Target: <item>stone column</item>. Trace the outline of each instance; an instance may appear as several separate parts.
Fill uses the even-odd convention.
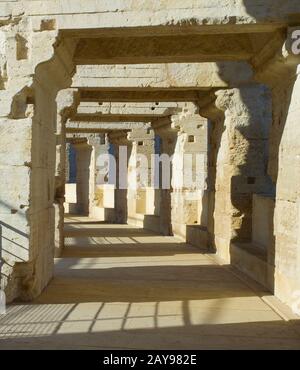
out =
[[[115,188],[114,193],[114,212],[111,218],[114,223],[125,224],[127,223],[128,215],[128,198],[127,200],[128,192],[128,163],[131,153],[131,142],[127,138],[127,132],[116,132],[109,135],[110,144],[112,142],[114,149],[114,153],[116,168]]]
[[[76,160],[77,176],[76,181],[77,207],[77,214],[85,216],[89,216],[90,202],[90,184],[91,162],[92,146],[90,146],[86,139],[81,142],[74,143],[73,145],[76,151]]]
[[[37,29],[33,32],[33,24],[25,19],[16,21],[12,17],[0,31],[0,57],[1,61],[0,92],[0,130],[1,134],[0,165],[3,179],[0,183],[1,202],[0,211],[2,241],[1,256],[2,260],[1,273],[1,285],[5,290],[8,301],[18,298],[29,300],[41,293],[53,275],[54,253],[54,230],[55,162],[55,136],[57,113],[55,99],[58,91],[70,87],[73,68],[72,57],[73,47],[70,42],[67,49],[64,41],[56,45],[58,32],[57,28],[50,31],[39,29],[37,20],[35,25]]]
[[[90,174],[90,198],[89,213],[90,217],[104,221],[106,220],[105,207],[105,184],[107,183],[109,174],[109,168],[107,168],[107,173],[103,175],[103,169],[100,169],[100,157],[109,154],[109,143],[106,134],[100,134],[93,137],[88,138],[88,142],[92,147],[91,159]]]
[[[79,97],[77,89],[66,89],[59,92],[56,99],[57,103],[57,115],[56,138],[56,161],[55,184],[55,199],[54,203],[55,217],[55,256],[58,257],[60,256],[64,247],[64,213],[65,193],[67,156],[66,135],[66,123],[71,116],[76,113],[77,106],[79,105]]]
[[[207,241],[207,176],[208,126],[207,119],[202,117],[198,113],[183,112],[182,113],[171,117],[172,121],[172,127],[178,130],[177,139],[174,152],[173,164],[172,187],[172,225],[173,233],[200,247],[206,247]]]
[[[155,197],[159,199],[160,203],[159,209],[160,209],[159,215],[160,221],[160,232],[164,235],[173,235],[172,229],[171,210],[172,186],[171,182],[172,176],[172,157],[174,153],[177,140],[177,131],[171,128],[171,122],[168,122],[155,128],[155,133],[159,136],[160,140],[160,162],[161,162],[159,174],[160,179],[159,188],[154,191],[160,195]],[[162,171],[169,171],[169,174],[167,174],[170,178],[169,186],[163,186],[162,181]],[[163,155],[165,155],[165,163],[166,168],[163,168]]]
[[[128,136],[128,140],[132,142],[132,149],[129,162],[128,185],[128,215],[131,222],[136,223],[143,226],[143,215],[154,215],[154,200],[155,192],[152,186],[152,179],[151,162],[152,156],[155,152],[154,144],[154,132],[151,128],[150,123],[143,128],[132,129]]]
[[[218,255],[226,261],[230,263],[230,245],[232,241],[239,242],[246,242],[251,240],[252,234],[252,198],[255,193],[270,193],[272,189],[272,184],[267,174],[268,154],[268,139],[271,120],[271,101],[268,89],[262,85],[253,84],[248,86],[227,90],[217,91],[216,107],[225,113],[225,118],[219,142],[213,144],[218,145],[216,158],[215,200],[214,205],[214,244]]]
[[[300,137],[299,118],[300,111],[299,107],[300,91],[300,55],[294,55],[291,49],[292,31],[300,29],[300,26],[288,29],[286,42],[274,58],[260,68],[256,78],[271,87],[273,104],[273,123],[270,134],[270,159],[268,170],[273,182],[276,186],[274,217],[274,228],[273,233],[275,237],[274,247],[268,255],[268,262],[274,266],[273,275],[275,295],[299,313],[300,281],[300,192],[299,188],[300,176],[300,152],[299,141]]]

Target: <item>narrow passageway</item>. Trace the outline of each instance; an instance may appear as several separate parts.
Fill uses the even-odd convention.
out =
[[[67,217],[65,227],[65,249],[61,258],[56,259],[54,278],[40,297],[30,304],[18,303],[9,306],[7,315],[0,318],[0,348],[111,349],[150,349],[263,348],[300,348],[300,327],[292,322],[286,322],[260,297],[268,293],[255,291],[226,266],[219,266],[213,256],[188,245],[175,237],[161,236],[141,228],[125,225],[97,223],[87,217]]]

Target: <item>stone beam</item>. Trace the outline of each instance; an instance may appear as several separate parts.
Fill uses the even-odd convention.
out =
[[[40,29],[42,20],[52,18],[55,22],[57,29],[63,31],[71,37],[78,35],[78,29],[83,36],[87,34],[112,36],[119,35],[159,35],[164,34],[179,35],[183,32],[193,34],[197,33],[206,34],[241,32],[269,32],[299,18],[295,16],[291,19],[290,14],[299,14],[299,2],[293,0],[279,1],[274,0],[254,1],[233,0],[224,2],[218,1],[209,3],[205,0],[194,1],[190,0],[185,1],[171,0],[166,2],[162,1],[156,1],[148,4],[141,0],[132,1],[128,0],[114,2],[91,0],[83,2],[79,0],[68,1],[60,0],[39,1],[35,0],[27,1],[23,0],[0,3],[0,20],[6,21],[15,16],[24,14],[31,19],[34,29]]]
[[[110,102],[153,102],[154,105],[157,102],[196,102],[200,100],[202,96],[208,92],[206,90],[202,91],[198,90],[158,90],[154,89],[150,91],[146,91],[141,89],[137,90],[125,90],[127,91],[107,90],[103,91],[99,90],[85,88],[80,90],[80,98],[81,102],[95,102],[99,103]]]
[[[194,103],[180,102],[182,103],[173,102],[163,103],[159,102],[143,103],[122,103],[118,102],[112,103],[97,103],[89,102],[84,102],[79,105],[77,109],[77,114],[106,115],[106,114],[113,115],[131,115],[135,114],[142,115],[155,115],[163,116],[172,114],[176,111],[180,111],[183,109],[196,109]]]
[[[145,123],[149,122],[158,118],[164,117],[164,115],[151,114],[147,115],[143,114],[109,114],[77,114],[74,118],[75,121],[88,122],[145,122]]]
[[[122,130],[122,131],[126,130],[130,130],[144,127],[146,123],[138,122],[86,122],[70,121],[67,123],[66,132],[69,133],[103,133]]]
[[[91,65],[77,66],[76,73],[73,78],[73,87],[82,89],[95,90],[101,90],[116,89],[120,92],[123,89],[128,89],[148,91],[165,89],[186,90],[206,90],[212,88],[222,88],[234,85],[238,85],[251,82],[253,75],[252,67],[247,62],[220,62],[218,63],[160,63],[156,64],[104,65],[95,66]]]
[[[171,36],[145,37],[109,38],[87,38],[79,40],[74,57],[75,64],[109,64],[146,63],[150,61],[153,63],[169,63],[174,62],[178,63],[187,62],[211,62],[216,61],[249,60],[255,53],[254,46],[260,45],[260,40],[255,44],[251,44],[251,37],[247,34],[226,34],[222,35],[183,35],[175,37]],[[266,38],[265,34],[259,34],[260,38]]]

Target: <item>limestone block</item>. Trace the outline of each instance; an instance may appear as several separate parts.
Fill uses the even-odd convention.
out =
[[[278,199],[276,200],[275,211],[274,226],[276,231],[276,235],[280,235],[289,237],[291,243],[292,239],[297,244],[298,232],[299,222],[299,218],[298,203],[285,200]]]
[[[300,190],[296,185],[300,180],[300,158],[293,148],[289,148],[291,149],[286,149],[281,151],[278,170],[281,175],[279,176],[277,181],[278,193],[278,199],[285,199],[295,203],[300,194]]]
[[[1,139],[0,152],[0,160],[1,165],[11,165],[18,166],[26,164],[30,165],[31,161],[31,120],[26,119],[22,120],[10,120],[6,119],[0,121],[0,135]]]
[[[54,204],[55,224],[55,252],[54,250],[55,257],[60,257],[63,249],[64,243],[64,235],[62,231],[64,227],[64,207],[62,199],[61,201]]]
[[[155,199],[155,189],[154,189],[150,187],[148,187],[141,189],[137,189],[136,196],[136,212],[141,214],[148,215],[154,215]]]
[[[244,244],[232,243],[231,248],[231,261],[233,265],[261,284],[269,289],[272,289],[272,273],[274,276],[274,267],[273,269],[268,265],[267,261],[266,256],[260,249],[255,246],[246,243]]]
[[[31,197],[30,199],[33,212],[39,211],[46,208],[51,207],[54,201],[55,190],[54,189],[54,178],[50,174],[54,174],[54,168],[53,171],[46,168],[33,168],[31,176],[32,180],[31,181]]]
[[[295,278],[295,279],[299,278],[299,263],[298,265],[299,257],[299,242],[295,241],[293,236],[289,235],[276,235],[275,263],[276,269],[286,276],[286,278]]]
[[[267,251],[271,247],[272,243],[273,235],[273,223],[275,202],[273,196],[268,196],[256,194],[253,197],[253,206],[252,229],[252,239],[255,244],[263,249]]]
[[[299,273],[295,276],[290,276],[285,274],[287,273],[280,271],[280,269],[276,269],[275,272],[275,286],[274,293],[279,299],[287,304],[291,307],[297,303],[298,294],[296,297],[296,293],[299,292],[300,288]]]
[[[97,206],[92,206],[91,212],[90,213],[90,217],[94,218],[100,221],[104,221],[106,220],[105,215],[105,209]]]
[[[104,208],[114,208],[115,206],[115,186],[111,184],[105,184],[101,185],[96,185],[95,194],[95,204],[97,207]]]
[[[233,234],[232,230],[231,219],[227,216],[229,215],[221,212],[220,212],[216,209],[214,213],[214,226],[215,224],[214,232],[215,236],[220,237],[225,240],[227,239],[231,240]],[[226,243],[223,244],[226,245]]]
[[[230,251],[230,246],[229,239],[221,234],[217,234],[213,236],[213,242],[214,248],[217,252],[218,257],[225,262],[229,264],[231,260]]]
[[[130,140],[135,140],[133,141],[141,140],[145,140],[145,142],[148,140],[154,140],[154,131],[150,129],[140,128],[135,128],[129,133],[128,138]]]
[[[68,183],[70,184],[65,184],[65,202],[68,203],[77,203],[77,198],[76,183]]]
[[[203,227],[207,227],[208,223],[209,213],[208,215],[208,210],[209,198],[208,200],[209,195],[207,190],[202,190],[198,191],[198,224],[202,226]]]
[[[124,87],[159,88],[184,87],[188,88],[205,87],[227,87],[229,81],[237,84],[249,81],[253,74],[251,67],[246,62],[238,62],[207,63],[191,63],[145,64],[133,64],[125,65],[119,64],[115,65],[89,66],[78,66],[76,75],[74,76],[73,83],[73,87],[92,87],[115,88]]]
[[[198,225],[187,225],[186,228],[186,242],[198,248],[202,249],[206,249],[208,245],[208,233],[206,228],[202,226]]]
[[[198,210],[199,205],[198,198],[194,199],[191,196],[189,192],[175,191],[171,193],[172,211],[172,221],[183,224],[189,224],[187,225],[197,224],[199,211]]]
[[[1,236],[2,248],[2,258],[8,263],[24,262],[29,260],[30,253],[29,248],[29,224],[25,212],[18,212],[18,213],[5,216],[5,221],[0,221]]]
[[[30,177],[31,171],[29,167],[23,166],[17,167],[19,166],[10,167],[12,166],[6,167],[0,166],[1,173],[0,190],[1,197],[0,212],[2,214],[10,214],[18,212],[25,208],[29,206],[30,192]]]

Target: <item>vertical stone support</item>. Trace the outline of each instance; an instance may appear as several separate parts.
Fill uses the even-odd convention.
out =
[[[101,134],[94,137],[88,139],[88,143],[92,148],[91,158],[90,173],[90,187],[89,191],[90,195],[89,209],[89,213],[90,217],[97,219],[101,221],[106,221],[105,212],[105,193],[105,185],[108,179],[109,173],[103,174],[103,169],[100,169],[101,162],[101,156],[105,156],[109,154],[109,143],[106,134]],[[109,171],[109,168],[106,170]]]
[[[207,119],[190,112],[184,112],[181,114],[172,116],[172,125],[178,132],[176,144],[174,152],[173,163],[172,188],[173,188],[171,201],[172,205],[172,212],[171,216],[173,233],[186,239],[193,234],[196,236],[197,232],[192,228],[197,226],[206,229],[207,225],[207,162],[208,140],[208,126]],[[205,235],[204,240],[194,241],[199,246],[206,246],[207,242]]]
[[[299,106],[300,92],[300,64],[299,56],[295,61],[291,55],[283,66],[279,69],[277,65],[276,71],[280,79],[280,83],[274,84],[272,90],[273,102],[273,127],[272,136],[271,155],[272,161],[269,167],[269,171],[272,178],[276,184],[276,197],[274,215],[274,227],[275,243],[273,260],[275,265],[274,282],[274,292],[277,297],[299,312],[300,282],[300,193],[299,189],[300,177],[300,151],[299,142],[300,138],[299,119],[300,110]]]
[[[57,105],[57,115],[56,138],[56,162],[55,185],[55,200],[54,204],[55,216],[55,256],[58,257],[60,256],[64,246],[64,235],[63,231],[64,227],[64,213],[65,193],[67,156],[66,135],[66,124],[68,119],[72,117],[72,115],[76,113],[77,106],[79,105],[79,97],[77,89],[66,89],[59,92],[56,99]]]
[[[76,205],[77,201],[76,190],[76,152],[69,139],[66,144],[66,175],[65,192],[64,213],[67,214],[71,214],[76,213]]]
[[[90,204],[90,183],[91,171],[91,161],[92,147],[87,141],[86,139],[81,142],[77,142],[73,144],[76,151],[76,159],[77,177],[76,181],[77,207],[77,213],[84,216],[89,216]]]
[[[287,29],[287,38],[282,48],[269,60],[261,66],[255,78],[271,87],[273,106],[273,123],[270,134],[270,159],[268,169],[271,178],[276,187],[274,218],[272,219],[274,239],[274,244],[268,254],[268,263],[273,265],[273,272],[272,276],[274,293],[281,300],[293,308],[294,312],[299,314],[300,280],[300,200],[299,183],[300,179],[299,120],[300,78],[300,57],[292,52],[292,33],[300,28],[299,26]]]
[[[217,91],[216,107],[225,113],[225,118],[216,158],[215,200],[214,209],[214,244],[219,256],[230,263],[230,242],[235,241],[250,241],[252,236],[252,198],[255,193],[270,193],[273,187],[267,174],[268,154],[268,140],[271,121],[271,101],[268,89],[262,85],[254,84],[236,89]]]
[[[109,135],[110,142],[113,146],[114,150],[113,151],[115,160],[116,170],[114,196],[114,208],[113,215],[110,216],[114,223],[124,224],[127,223],[128,215],[128,202],[127,198],[128,194],[128,163],[131,153],[131,142],[127,138],[127,132],[117,132],[119,133]]]
[[[92,150],[90,172],[90,216],[103,221],[114,222],[115,192],[115,187],[113,183],[114,177],[113,173],[115,169],[113,157],[111,150],[111,143],[107,134],[102,134],[95,138],[91,138],[87,141],[92,146]]]
[[[160,218],[160,232],[164,235],[173,235],[172,229],[171,210],[172,207],[171,202],[173,188],[171,183],[172,175],[172,157],[173,157],[177,140],[177,130],[171,129],[171,122],[155,127],[155,133],[159,136],[160,140],[160,169],[159,174],[160,178],[159,189],[155,189],[156,193],[159,192],[159,196],[156,196],[156,200],[158,198],[160,202],[160,210],[159,214]],[[170,180],[169,182],[169,186],[163,186],[162,179],[163,172],[167,171],[169,171],[168,175],[165,173],[164,176],[169,176]]]
[[[0,131],[1,135],[0,152],[0,166],[3,179],[0,184],[1,202],[0,210],[1,230],[1,287],[5,289],[8,301],[18,298],[29,300],[38,295],[53,276],[54,236],[54,224],[55,164],[56,96],[59,90],[70,86],[73,67],[71,59],[73,45],[66,49],[64,41],[52,48],[57,38],[58,30],[32,32],[32,23],[23,20],[1,27],[0,58],[1,69],[0,84]]]
[[[153,215],[155,210],[154,203],[155,192],[152,186],[153,182],[152,176],[151,165],[152,156],[155,152],[154,132],[151,128],[150,123],[143,128],[132,129],[128,136],[128,140],[132,142],[132,149],[129,162],[128,185],[128,216],[132,221],[140,218],[140,215]]]
[[[65,170],[65,183],[68,183],[70,179],[70,159],[71,145],[70,143],[66,143],[66,153]]]

